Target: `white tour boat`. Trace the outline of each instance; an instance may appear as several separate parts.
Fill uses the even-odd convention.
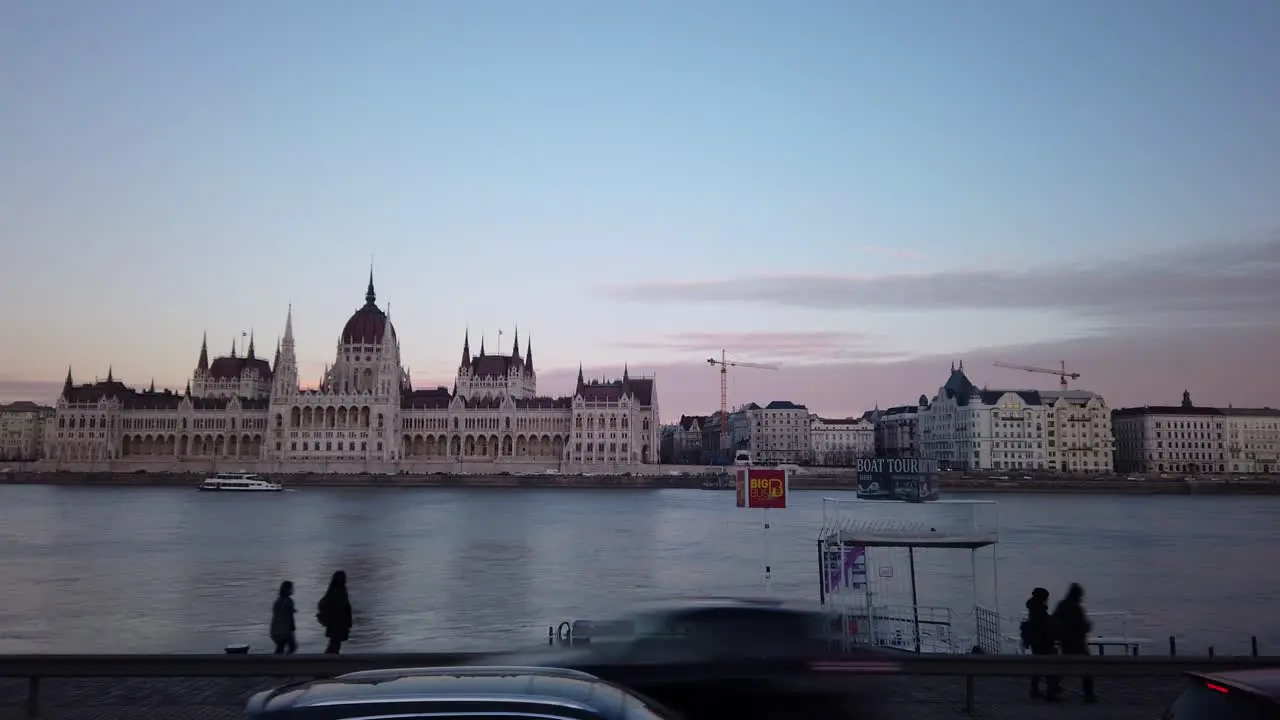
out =
[[[255,474],[249,473],[217,473],[205,480],[198,489],[202,491],[232,491],[265,492],[279,492],[283,490],[283,486],[279,483],[268,481]]]

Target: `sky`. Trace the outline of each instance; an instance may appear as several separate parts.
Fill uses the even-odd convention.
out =
[[[589,376],[654,375],[664,420],[718,409],[720,388],[709,355],[777,367],[730,371],[730,405],[786,398],[838,417],[933,395],[959,360],[975,383],[992,387],[1056,387],[1056,377],[994,368],[993,361],[1055,367],[1062,363],[1113,405],[1176,404],[1185,388],[1199,404],[1280,405],[1280,5],[1272,0],[1080,0],[1057,2],[651,0],[629,3],[593,0],[174,2],[48,0],[0,5],[0,397],[52,401],[66,373],[181,388],[193,370],[205,332],[216,355],[253,332],[259,353],[271,353],[291,304],[302,375],[318,379],[348,316],[361,305],[371,265],[417,387],[450,383],[465,334],[508,351],[513,332],[532,340],[541,393],[569,394],[580,362]]]

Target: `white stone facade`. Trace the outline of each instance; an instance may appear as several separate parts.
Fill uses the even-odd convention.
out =
[[[252,338],[245,352],[209,360],[206,342],[186,392],[136,391],[108,376],[106,381],[76,386],[69,371],[45,445],[47,463],[58,469],[244,470],[261,472],[360,473],[632,472],[658,459],[658,408],[655,379],[634,377],[625,369],[621,379],[585,381],[581,371],[573,395],[557,398],[538,396],[531,346],[522,354],[517,333],[511,355],[472,354],[466,337],[454,388],[414,389],[401,361],[398,337],[388,315],[378,307],[371,277],[364,305],[350,317],[338,341],[335,358],[314,390],[300,389],[291,307],[273,364],[257,356]]]
[[[0,463],[36,461],[43,455],[46,427],[54,412],[53,408],[24,401],[0,405]]]
[[[858,457],[875,457],[875,425],[865,417],[839,419],[823,418],[815,414],[810,416],[811,458],[814,465],[833,466],[850,466]]]
[[[1227,408],[1197,407],[1192,404],[1189,392],[1184,392],[1182,405],[1127,408],[1114,411],[1112,418],[1116,449],[1116,470],[1123,473],[1200,475],[1269,474],[1280,472],[1280,410],[1269,408]]]
[[[1109,473],[1113,470],[1113,444],[1110,412],[1102,396],[1083,390],[1058,391],[979,389],[968,380],[962,365],[952,369],[951,375],[932,400],[922,404],[918,414],[921,456],[937,460],[941,467],[959,470],[1032,470],[1086,474]]]

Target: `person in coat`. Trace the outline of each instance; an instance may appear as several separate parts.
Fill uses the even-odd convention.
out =
[[[1027,618],[1022,624],[1021,638],[1024,646],[1034,655],[1056,655],[1057,651],[1051,618],[1048,605],[1050,594],[1045,588],[1036,587],[1026,602]],[[1032,676],[1031,681],[1030,693],[1033,698],[1045,697],[1050,701],[1058,700],[1061,679],[1053,675],[1045,677],[1045,694],[1041,692],[1041,676]]]
[[[297,651],[295,618],[296,608],[292,597],[294,585],[291,581],[286,580],[280,584],[278,595],[273,605],[270,629],[270,636],[275,645],[275,654],[291,654]]]
[[[327,590],[318,605],[317,620],[324,628],[328,641],[324,654],[339,654],[342,643],[348,640],[353,623],[352,609],[348,596],[345,571],[338,570],[333,574]]]
[[[1083,607],[1084,589],[1077,583],[1072,583],[1066,595],[1058,604],[1052,616],[1056,636],[1064,655],[1089,655],[1088,639],[1092,626]],[[1082,676],[1082,689],[1085,702],[1096,702],[1093,678],[1089,676]]]

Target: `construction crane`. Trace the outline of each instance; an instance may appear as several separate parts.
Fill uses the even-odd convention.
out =
[[[1002,368],[1055,375],[1059,377],[1061,389],[1066,390],[1068,386],[1068,379],[1072,380],[1076,380],[1081,377],[1079,373],[1069,372],[1065,370],[1065,361],[1060,361],[1060,369],[1056,370],[1052,369],[1004,363],[997,361],[993,365]]]
[[[723,453],[728,451],[728,428],[727,375],[729,367],[735,367],[765,370],[777,370],[777,367],[768,365],[727,360],[726,351],[722,349],[720,359],[708,358],[707,362],[711,367],[719,366],[720,378],[720,404],[721,426],[720,449]]]

